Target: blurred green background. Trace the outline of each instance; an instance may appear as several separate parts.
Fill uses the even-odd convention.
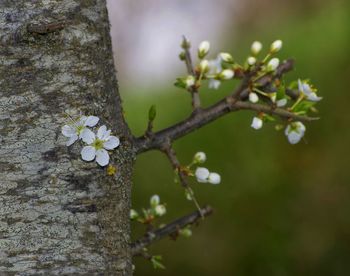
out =
[[[291,146],[282,132],[275,132],[273,125],[267,125],[259,132],[249,127],[254,113],[246,111],[231,114],[176,142],[175,146],[179,159],[185,164],[189,163],[194,153],[200,150],[207,152],[208,161],[205,166],[222,175],[222,183],[217,186],[193,183],[193,188],[200,204],[209,204],[216,210],[212,216],[193,229],[193,235],[190,239],[180,238],[175,242],[166,239],[152,246],[149,251],[155,255],[161,254],[167,270],[154,270],[149,262],[141,258],[134,258],[136,275],[350,275],[350,117],[349,113],[350,94],[348,82],[350,75],[350,1],[250,1],[250,8],[234,22],[234,37],[230,33],[230,28],[223,29],[226,39],[220,42],[221,48],[230,52],[241,62],[246,58],[252,41],[261,40],[266,48],[276,38],[283,39],[284,46],[279,58],[292,57],[296,59],[295,70],[287,76],[288,81],[298,78],[310,78],[324,98],[318,105],[321,120],[307,124],[306,141]],[[147,206],[151,195],[158,194],[167,205],[168,214],[160,221],[165,223],[195,210],[193,204],[185,199],[183,189],[173,182],[173,172],[166,158],[160,152],[150,152],[137,157],[133,183],[133,208],[138,209]],[[134,91],[133,86],[124,86],[121,81],[121,91],[127,120],[135,135],[141,135],[146,127],[148,109],[154,103],[157,107],[156,130],[166,127],[188,116],[190,109],[189,95],[167,83],[157,91]],[[217,91],[203,89],[201,96],[206,106],[233,90],[232,82]],[[142,234],[142,228],[133,223],[133,238]],[[178,52],[171,53],[175,58]]]

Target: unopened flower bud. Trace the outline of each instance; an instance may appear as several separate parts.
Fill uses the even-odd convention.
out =
[[[210,47],[210,43],[208,41],[204,41],[200,43],[198,50],[198,56],[201,60],[202,59],[208,54]]]
[[[257,103],[259,100],[259,98],[257,94],[253,92],[251,93],[249,93],[249,101],[253,103]]]
[[[181,52],[179,55],[179,59],[182,61],[184,61],[186,57],[186,56],[185,52]]]
[[[214,173],[210,173],[208,177],[208,182],[212,184],[220,184],[221,180],[221,176],[217,173],[213,172]]]
[[[184,49],[189,49],[191,46],[191,42],[185,37],[183,37],[183,42],[182,40],[181,47]]]
[[[253,66],[256,62],[256,58],[254,57],[248,57],[247,61],[248,65]]]
[[[219,55],[221,59],[225,62],[230,63],[232,64],[234,61],[232,55],[228,53],[220,53],[220,55]]]
[[[198,167],[195,172],[195,176],[196,176],[198,182],[202,183],[206,183],[208,182],[208,178],[210,173],[209,170],[203,167]]]
[[[262,43],[258,41],[254,41],[251,46],[251,51],[253,55],[258,55],[260,52],[262,48]]]
[[[272,59],[271,59],[267,65],[267,71],[275,71],[279,65],[279,61],[280,62],[278,58],[274,58]]]
[[[208,60],[202,60],[200,63],[199,67],[200,67],[201,72],[205,73],[208,72],[209,68],[209,64]]]
[[[206,154],[203,152],[197,152],[194,156],[194,162],[200,164],[205,162],[206,160]]]
[[[263,123],[262,119],[258,118],[259,117],[254,117],[252,122],[251,127],[257,130],[261,129],[263,125]]]
[[[271,45],[270,49],[270,53],[277,53],[282,47],[282,42],[281,40],[278,40],[274,41]]]
[[[159,205],[160,201],[160,197],[157,195],[153,195],[150,199],[150,204],[153,208],[154,207],[156,206]]]
[[[234,76],[234,71],[229,69],[226,69],[222,71],[219,75],[220,79],[224,80],[228,80],[233,78]]]
[[[192,232],[191,229],[187,228],[183,228],[185,229],[182,229],[179,231],[180,235],[181,235],[187,238],[192,236]]]
[[[187,87],[187,89],[191,87],[195,84],[195,80],[194,76],[190,75],[185,79],[186,89]]]
[[[133,209],[130,210],[130,215],[129,215],[131,220],[137,219],[139,215],[138,215],[137,211],[136,211]]]
[[[155,214],[158,216],[162,216],[166,213],[166,209],[164,205],[157,205],[155,208]]]

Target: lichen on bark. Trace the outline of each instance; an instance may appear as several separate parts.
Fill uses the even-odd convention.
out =
[[[68,0],[10,1],[0,0],[0,275],[60,275],[64,274],[85,275],[131,275],[131,260],[129,246],[129,216],[131,174],[134,157],[129,130],[124,120],[116,80],[109,31],[109,25],[105,1]],[[65,112],[74,112],[99,116],[102,122],[112,129],[113,133],[121,138],[121,146],[113,152],[112,162],[117,166],[117,175],[108,177],[105,169],[94,163],[83,162],[78,154],[81,147],[77,144],[67,149],[65,139],[60,133],[60,128],[65,122]],[[27,31],[28,24],[44,25],[64,21],[63,29],[41,34]]]

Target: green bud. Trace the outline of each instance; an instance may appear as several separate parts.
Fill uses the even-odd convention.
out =
[[[152,105],[149,110],[148,115],[149,122],[150,120],[151,122],[154,121],[154,120],[156,116],[156,106],[154,105]]]

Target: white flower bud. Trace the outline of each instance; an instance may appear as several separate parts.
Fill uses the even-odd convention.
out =
[[[200,63],[199,67],[200,67],[201,72],[202,72],[206,73],[209,69],[209,64],[208,60],[202,60]]]
[[[208,182],[212,184],[220,184],[221,180],[221,176],[219,174],[212,172],[214,173],[210,173],[208,177]]]
[[[208,41],[204,41],[200,43],[198,50],[198,57],[201,59],[205,57],[208,53],[210,48],[210,43]]]
[[[187,238],[192,236],[192,232],[191,229],[187,228],[183,228],[185,229],[182,229],[179,231],[180,235],[181,235]]]
[[[157,195],[153,195],[150,199],[150,205],[153,207],[157,206],[160,202],[160,197]]]
[[[206,160],[206,154],[203,152],[197,152],[194,156],[194,162],[200,164],[205,162]]]
[[[257,55],[259,54],[261,50],[263,45],[262,44],[262,43],[258,41],[254,41],[251,46],[251,53],[252,51],[253,55]]]
[[[252,122],[251,127],[257,130],[261,129],[263,125],[263,123],[262,119],[258,118],[259,117],[254,117]]]
[[[219,76],[220,78],[220,79],[224,80],[228,80],[233,78],[234,76],[234,71],[230,69],[226,69],[222,71]]]
[[[195,84],[195,80],[194,76],[190,75],[185,79],[185,84],[187,89],[191,87]]]
[[[276,102],[277,107],[284,107],[287,103],[287,99],[281,99]]]
[[[248,57],[247,61],[248,65],[253,66],[256,62],[256,58],[254,57]]]
[[[164,205],[157,205],[154,210],[156,215],[158,216],[162,216],[166,213],[166,209]]]
[[[253,103],[257,103],[259,100],[259,98],[257,94],[253,92],[249,94],[249,101]]]
[[[267,70],[270,71],[275,71],[279,65],[279,61],[280,62],[278,58],[275,58],[271,59],[267,65]]]
[[[130,210],[130,216],[129,214],[130,218],[130,219],[134,220],[134,219],[138,218],[139,215],[138,215],[137,211],[136,211],[133,209]]]
[[[282,42],[281,40],[277,40],[275,41],[271,44],[270,51],[272,53],[277,53],[282,47]]]
[[[234,61],[232,55],[228,53],[220,53],[219,55],[222,60],[228,63],[233,63]]]
[[[198,182],[202,183],[206,183],[208,182],[208,178],[210,173],[209,170],[203,167],[198,167],[195,172],[195,176],[196,176]]]

